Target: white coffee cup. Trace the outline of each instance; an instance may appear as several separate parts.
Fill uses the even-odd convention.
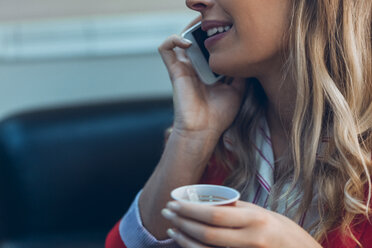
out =
[[[171,196],[174,200],[182,202],[194,203],[206,205],[234,205],[236,201],[238,201],[240,197],[240,193],[236,190],[232,188],[224,186],[204,184],[197,184],[195,185],[188,185],[180,187],[175,189],[171,192]],[[199,201],[190,199],[190,192],[197,195]]]

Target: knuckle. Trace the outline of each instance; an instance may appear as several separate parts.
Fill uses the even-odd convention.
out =
[[[172,34],[169,38],[172,40],[178,39],[179,36],[175,34]]]
[[[255,237],[254,246],[254,247],[261,248],[267,248],[268,246],[268,240],[264,237],[262,236],[264,235],[259,235]]]
[[[161,46],[158,46],[158,51],[161,52],[165,50],[166,50],[167,44],[172,43],[173,43],[174,39],[174,35],[172,35],[170,36],[163,41],[164,42],[159,45]]]
[[[270,221],[270,216],[267,214],[257,214],[256,217],[256,224],[260,226],[260,227],[264,227],[268,225]]]
[[[166,42],[165,40],[163,43],[158,46],[158,51],[161,53],[165,50]]]

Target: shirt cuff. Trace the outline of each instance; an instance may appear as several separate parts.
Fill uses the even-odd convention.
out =
[[[157,240],[143,225],[140,215],[139,207],[138,203],[140,195],[142,191],[142,189],[137,195],[134,201],[131,205],[129,209],[122,219],[119,226],[119,232],[122,239],[127,248],[180,248],[173,239]]]

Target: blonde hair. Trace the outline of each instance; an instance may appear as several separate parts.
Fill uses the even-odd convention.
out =
[[[356,0],[293,0],[288,34],[284,37],[288,46],[283,49],[285,56],[284,77],[289,76],[295,79],[297,92],[288,153],[285,159],[279,162],[275,169],[275,183],[270,198],[272,208],[276,209],[278,200],[291,197],[300,199],[300,204],[297,212],[293,219],[298,219],[309,207],[315,195],[319,197],[317,201],[320,219],[311,229],[315,239],[322,243],[328,232],[339,227],[345,237],[351,237],[361,246],[352,233],[350,228],[359,214],[369,219],[370,213],[371,190],[372,110],[372,48],[371,40],[372,26],[371,17],[372,1]],[[230,129],[236,143],[234,153],[237,161],[232,162],[221,141],[215,152],[216,157],[233,171],[224,183],[244,192],[248,180],[253,180],[255,173],[255,158],[253,145],[259,120],[265,113],[265,93],[256,79],[249,79],[246,95],[239,114]],[[319,145],[323,137],[328,137],[329,142],[326,151],[321,158],[316,157]],[[284,195],[280,192],[288,181],[292,183],[290,188]]]

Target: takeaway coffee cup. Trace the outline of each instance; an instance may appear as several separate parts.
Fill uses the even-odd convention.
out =
[[[194,203],[208,205],[234,205],[236,201],[238,201],[240,197],[240,193],[236,190],[232,188],[224,186],[203,184],[197,184],[195,185],[188,185],[180,187],[175,189],[171,192],[171,196],[174,200],[182,202]]]

